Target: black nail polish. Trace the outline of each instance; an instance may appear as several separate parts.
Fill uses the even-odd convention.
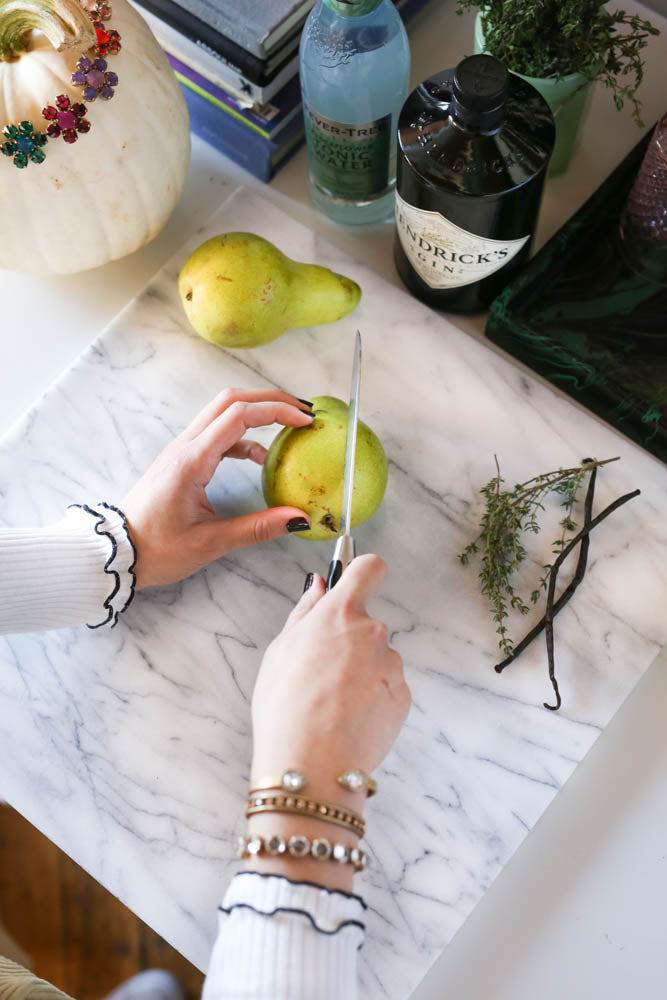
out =
[[[287,531],[290,533],[309,530],[310,526],[309,522],[304,517],[294,517],[287,522],[286,527]]]
[[[305,593],[312,585],[314,581],[314,573],[311,572],[306,575],[305,582],[303,592]]]
[[[313,406],[313,404],[310,400],[302,399],[297,397],[298,401],[308,407],[312,410]]]

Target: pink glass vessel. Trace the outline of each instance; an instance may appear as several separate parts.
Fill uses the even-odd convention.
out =
[[[667,286],[667,112],[657,124],[634,183],[621,214],[619,225],[620,243],[623,257],[634,272],[658,284]]]

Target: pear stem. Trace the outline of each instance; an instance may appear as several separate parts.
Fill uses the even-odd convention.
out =
[[[56,51],[72,49],[84,51],[95,45],[96,35],[88,14],[77,0],[0,0],[0,62],[16,62],[31,46],[30,37],[32,31],[38,31],[45,35]]]

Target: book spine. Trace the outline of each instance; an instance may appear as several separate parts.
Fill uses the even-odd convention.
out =
[[[233,118],[220,114],[219,110],[204,98],[187,87],[182,86],[183,92],[190,116],[191,131],[240,166],[247,170],[261,181],[267,182],[272,174],[271,149],[270,144],[243,126],[235,122]]]
[[[271,139],[272,135],[266,128],[266,122],[251,112],[240,109],[237,103],[227,92],[212,83],[172,55],[167,53],[168,59],[177,78],[183,87],[189,88],[220,110],[231,116],[267,140]]]
[[[217,107],[191,89],[181,85],[190,115],[191,131],[262,181],[268,181],[302,144],[304,140],[304,128],[302,116],[297,116],[281,134],[280,141],[269,141],[256,134],[230,116],[221,113]]]
[[[230,108],[243,116],[244,120],[251,121],[260,128],[271,132],[286,119],[291,118],[295,110],[301,106],[301,90],[298,74],[292,77],[270,102],[263,105],[249,105],[247,98],[243,99],[227,88],[218,86],[207,76],[182,61],[175,53],[166,52],[173,69],[207,91]]]
[[[218,86],[228,91],[238,100],[246,105],[255,104],[262,105],[269,99],[269,95],[242,77],[215,53],[209,52],[205,47],[197,45],[153,13],[145,6],[134,0],[129,1],[145,21],[166,53],[174,56]]]
[[[203,22],[172,0],[139,0],[140,5],[168,24],[174,29],[197,44],[202,44],[214,51],[231,69],[258,84],[263,82],[262,78],[265,72],[265,64],[259,59],[217,32],[209,25]]]

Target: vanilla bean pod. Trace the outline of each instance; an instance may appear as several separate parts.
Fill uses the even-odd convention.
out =
[[[581,541],[578,561],[573,578],[553,606],[554,617],[570,600],[584,576],[586,569],[590,538],[587,532]],[[512,653],[501,662],[495,665],[495,672],[500,673],[516,659],[527,647],[531,642],[541,634],[545,627],[546,615],[536,624],[513,649]],[[597,468],[593,468],[590,474],[588,487],[584,505],[584,528],[590,526]],[[582,464],[592,460],[584,459]]]
[[[552,706],[544,702],[544,707],[552,711],[558,710],[562,703],[559,687],[555,675],[554,636],[553,626],[555,589],[558,570],[565,557],[561,557],[561,553],[554,563],[550,572],[544,623],[549,677],[551,681],[556,697],[556,704]],[[590,479],[585,502],[584,529],[587,533],[581,538],[579,562],[583,561],[584,571],[586,566],[590,537],[591,520],[595,470],[594,468]],[[575,571],[575,580],[578,575]]]
[[[555,675],[554,643],[553,622],[553,592],[555,588],[555,580],[557,573],[557,566],[554,562],[550,579],[545,616],[545,623],[544,627],[545,633],[549,677],[553,687],[556,697],[556,704],[552,706],[545,702],[543,704],[544,707],[552,711],[558,710],[562,703],[559,687]],[[552,588],[552,581],[554,581],[554,584]]]
[[[557,698],[557,704],[553,706],[544,703],[544,707],[553,711],[557,710],[562,703],[555,675],[553,652],[553,598],[557,571],[564,560],[577,544],[595,527],[619,507],[642,492],[638,489],[618,498],[610,504],[586,526],[580,530],[560,552],[551,569],[547,599],[547,611],[545,615],[545,630],[547,642],[547,652],[549,663],[549,676]]]

